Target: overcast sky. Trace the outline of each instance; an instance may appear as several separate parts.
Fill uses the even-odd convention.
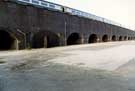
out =
[[[124,25],[128,26],[133,29],[135,29],[135,0],[45,0],[48,1],[54,2],[56,3],[67,6],[77,9],[87,12],[103,17],[114,21]]]

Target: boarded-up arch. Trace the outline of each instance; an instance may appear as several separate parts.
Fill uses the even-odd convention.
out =
[[[80,40],[82,39],[79,33],[74,33],[70,34],[67,40],[67,45],[70,45],[81,44],[82,41]]]
[[[37,33],[33,36],[32,43],[32,48],[45,48],[43,47],[47,48],[59,46],[60,40],[58,36],[56,36],[58,35],[52,32],[46,31],[42,31]]]
[[[128,37],[128,40],[130,40],[130,37]]]
[[[127,40],[127,36],[126,37],[125,35],[124,40]]]

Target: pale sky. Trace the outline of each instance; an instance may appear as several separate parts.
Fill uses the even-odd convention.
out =
[[[77,9],[90,13],[95,14],[95,15],[103,17],[114,21],[127,26],[131,28],[131,29],[135,29],[135,0],[45,0],[47,1],[54,2],[58,4],[64,5],[69,7]]]

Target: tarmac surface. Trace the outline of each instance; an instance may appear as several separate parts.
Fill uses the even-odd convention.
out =
[[[0,54],[0,91],[135,91],[135,41],[124,41],[122,42],[117,42],[99,43],[95,44],[77,45],[64,47],[60,47],[45,49],[22,50],[20,51],[1,51]]]

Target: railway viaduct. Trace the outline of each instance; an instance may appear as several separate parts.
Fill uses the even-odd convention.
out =
[[[61,12],[57,11],[52,11],[47,9],[43,9],[32,6],[28,6],[22,5],[16,3],[3,0],[1,0],[0,3],[0,50],[21,49],[30,48],[28,47],[35,48],[42,48],[47,47],[63,46],[77,44],[84,44],[101,42],[116,41],[124,41],[131,40],[135,39],[135,32],[129,29],[123,27],[117,26],[94,20],[76,16]]]

